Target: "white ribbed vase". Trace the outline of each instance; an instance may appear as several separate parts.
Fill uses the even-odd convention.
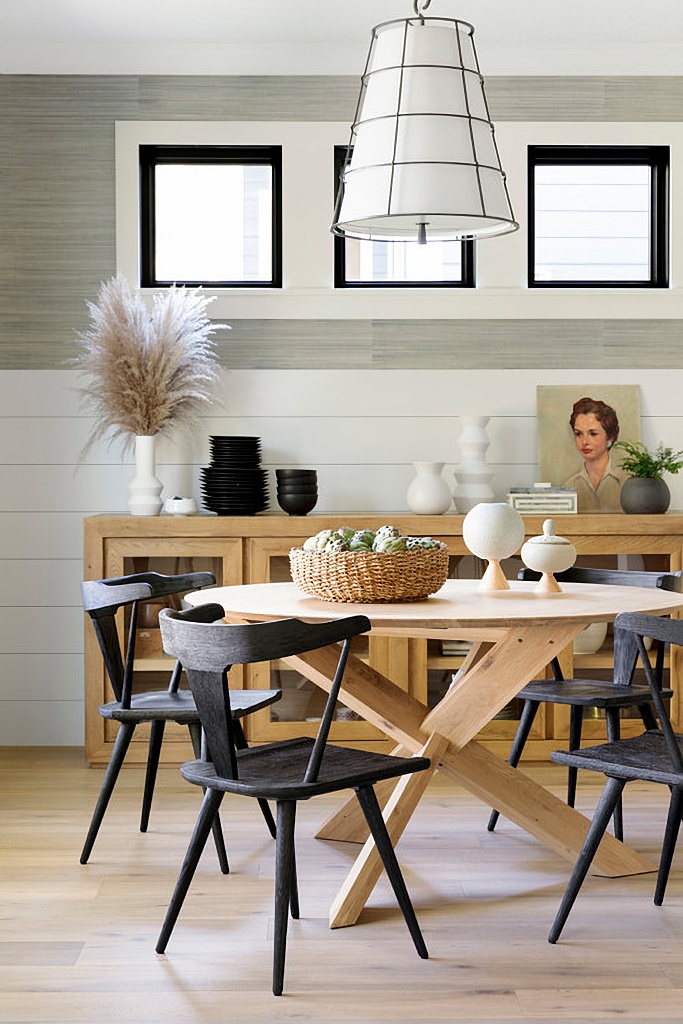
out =
[[[441,474],[445,463],[433,462],[413,462],[416,474],[408,489],[406,498],[408,506],[414,514],[438,515],[447,512],[450,507],[452,498],[448,484]]]
[[[486,453],[490,443],[486,430],[490,417],[486,416],[460,416],[461,430],[459,437],[459,448],[460,460],[454,471],[456,483],[454,497],[457,513],[466,514],[479,503],[493,501],[493,491],[490,482],[494,473],[486,464]]]
[[[161,493],[163,484],[155,475],[155,435],[135,436],[135,462],[136,474],[129,486],[129,508],[132,515],[153,516],[160,514],[162,506]]]

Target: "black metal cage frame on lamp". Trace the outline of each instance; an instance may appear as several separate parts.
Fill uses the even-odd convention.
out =
[[[461,20],[423,17],[431,0],[414,0],[415,18],[385,22],[374,27],[335,208],[332,233],[361,239],[426,242],[428,238],[447,240],[472,239],[506,233],[517,229],[497,146],[473,40],[474,26]]]

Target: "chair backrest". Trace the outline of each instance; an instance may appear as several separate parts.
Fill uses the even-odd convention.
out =
[[[575,565],[554,575],[558,582],[571,582],[606,585],[658,588],[673,592],[681,593],[683,584],[683,571],[666,573],[638,570],[605,569]],[[635,637],[631,634],[622,634],[615,622],[614,633],[614,683],[618,685],[631,685],[636,668],[638,659],[638,647]],[[655,674],[661,688],[664,665],[664,657],[666,646],[663,642],[657,648]],[[542,574],[538,572],[525,567],[518,572],[519,580],[538,580]],[[561,681],[563,677],[558,658],[554,658],[551,663],[551,669],[556,680]]]
[[[660,691],[660,684],[651,662],[645,642],[646,638],[658,641],[659,647],[663,648],[668,645],[683,646],[683,620],[636,613],[620,613],[615,620],[615,625],[622,633],[635,639],[650,691],[653,704],[672,764],[672,768],[679,774],[683,773],[683,758],[673,730],[665,702]]]
[[[576,566],[555,574],[557,582],[571,582],[640,587],[656,587],[675,592],[681,592],[682,586],[683,571],[667,573],[638,570],[630,570],[610,569]],[[518,580],[539,580],[541,576],[539,572],[523,567],[518,574]]]
[[[164,649],[182,662],[193,694],[212,760],[218,774],[227,778],[238,779],[238,770],[230,702],[229,671],[232,666],[262,662],[299,655],[341,642],[342,646],[333,680],[303,781],[312,782],[317,779],[339,692],[352,638],[370,630],[370,623],[366,616],[356,615],[321,623],[308,623],[292,618],[243,625],[198,621],[198,613],[211,614],[211,608],[223,615],[221,605],[205,605],[179,612],[164,608],[159,617]]]
[[[108,676],[117,701],[125,708],[130,708],[132,692],[138,608],[140,602],[187,592],[215,583],[215,576],[209,572],[201,572],[171,575],[148,572],[120,577],[81,582],[83,606],[90,618],[98,641]],[[128,635],[124,655],[116,622],[116,615],[119,608],[131,606]],[[168,688],[173,692],[178,687],[182,666],[176,661]]]

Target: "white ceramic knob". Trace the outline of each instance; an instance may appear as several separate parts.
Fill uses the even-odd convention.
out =
[[[522,560],[527,567],[542,574],[536,589],[542,592],[559,592],[561,589],[553,574],[570,568],[576,560],[576,550],[569,540],[556,535],[556,525],[554,520],[548,518],[543,525],[543,535],[531,538],[522,546],[521,553]]]

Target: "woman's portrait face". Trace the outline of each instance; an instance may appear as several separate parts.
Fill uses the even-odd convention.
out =
[[[582,458],[587,462],[595,461],[604,457],[608,450],[608,436],[603,426],[593,413],[576,415],[573,431],[576,447]]]

